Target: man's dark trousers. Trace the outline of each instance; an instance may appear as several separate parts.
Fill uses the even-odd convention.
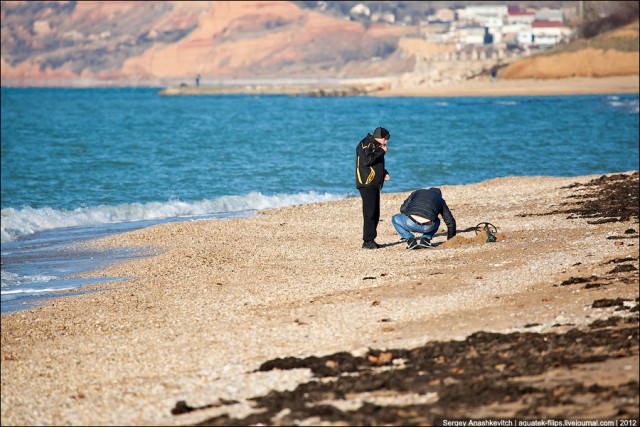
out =
[[[380,217],[380,192],[379,188],[365,187],[359,189],[361,195],[364,224],[363,229],[363,241],[373,241],[377,235],[377,227]]]

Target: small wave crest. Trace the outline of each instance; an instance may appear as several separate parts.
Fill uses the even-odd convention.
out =
[[[2,290],[3,301],[12,299],[7,295],[13,295],[20,296],[28,294],[28,295],[46,293],[56,292],[70,290],[76,288],[72,287],[61,288],[44,288],[40,289],[30,288],[23,288],[8,290]]]
[[[45,282],[52,281],[58,278],[55,276],[40,275],[32,276],[21,276],[17,274],[3,270],[1,272],[1,282],[0,287],[2,288],[25,284],[26,283],[32,283]],[[3,289],[3,295],[6,290]]]
[[[609,106],[625,110],[631,113],[638,113],[640,110],[640,106],[639,99],[622,99],[618,96],[607,96],[607,102]]]
[[[21,209],[7,208],[1,210],[1,243],[10,242],[40,231],[72,227],[87,227],[120,222],[151,220],[160,220],[170,218],[249,211],[344,199],[349,196],[326,193],[317,193],[312,191],[307,193],[266,195],[259,192],[252,192],[245,195],[221,197],[192,202],[173,200],[162,202],[137,203],[114,205],[106,205],[68,210],[59,210],[48,207],[39,208],[25,207]]]

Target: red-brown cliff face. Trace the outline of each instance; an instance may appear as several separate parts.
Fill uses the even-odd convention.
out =
[[[246,79],[308,77],[366,77],[396,74],[412,70],[415,59],[403,53],[398,47],[398,38],[416,32],[415,28],[375,24],[366,28],[363,24],[301,8],[291,2],[275,1],[192,1],[145,2],[140,1],[25,2],[2,2],[2,47],[1,70],[3,85],[163,84],[181,81],[192,82],[195,75],[200,73],[202,81],[234,77]]]

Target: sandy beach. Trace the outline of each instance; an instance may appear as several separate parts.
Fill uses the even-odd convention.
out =
[[[49,301],[41,308],[2,316],[2,425],[188,425],[208,420],[209,425],[248,424],[348,425],[373,407],[393,409],[389,424],[432,424],[435,414],[458,416],[638,418],[638,333],[638,302],[638,173],[565,177],[503,177],[475,184],[440,187],[458,223],[458,236],[447,242],[444,223],[434,239],[436,249],[406,250],[389,221],[408,193],[383,193],[377,250],[362,250],[360,198],[259,211],[255,217],[164,224],[91,242],[95,246],[149,248],[150,257],[110,265],[97,275],[130,279],[91,287],[103,291]],[[404,375],[418,347],[467,339],[474,343],[462,359],[491,372],[464,378],[466,368],[455,367],[442,346],[429,361],[447,367],[445,377],[424,382],[417,391],[392,386],[392,381],[375,380],[367,391],[311,394],[309,387],[330,387],[358,377],[358,373],[330,374],[348,367],[339,361],[353,358],[368,366],[370,375],[399,375],[405,381],[433,371],[437,365]],[[570,339],[547,348],[517,369],[533,366],[555,351],[559,355],[538,371],[515,371],[505,346],[490,344],[485,357],[478,337],[514,339],[514,335],[473,335],[481,331],[502,334],[525,334],[521,344]],[[501,398],[472,402],[450,394],[455,387],[481,400],[483,393],[469,391],[479,378],[491,384],[525,384]],[[321,368],[268,369],[262,364],[291,362],[293,357],[319,364]],[[476,225],[487,221],[498,227],[497,242],[489,242]],[[583,345],[575,358],[567,358],[573,345],[618,337],[618,343]],[[259,396],[271,396],[272,413],[256,406]],[[375,411],[361,422],[367,424],[383,413]],[[490,362],[488,357],[507,357],[503,363]],[[550,397],[535,399],[546,386]],[[293,406],[312,395],[318,400]]]
[[[492,80],[488,77],[480,77],[450,84],[443,84],[430,86],[425,84],[419,85],[413,84],[399,85],[393,88],[376,92],[377,96],[419,96],[423,97],[464,96],[500,96],[523,95],[559,95],[582,94],[611,94],[638,93],[640,89],[640,80],[638,74],[628,76],[616,76],[597,78],[578,77],[562,79],[500,79]]]

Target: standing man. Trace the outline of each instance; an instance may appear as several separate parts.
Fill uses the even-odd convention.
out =
[[[390,135],[388,129],[377,127],[373,134],[369,134],[359,142],[356,148],[356,186],[361,194],[364,225],[363,226],[363,243],[362,248],[369,249],[376,249],[380,247],[375,241],[380,214],[380,192],[385,181],[391,179],[385,168],[385,155],[388,150],[387,145]]]
[[[410,194],[400,207],[400,213],[393,216],[392,221],[393,226],[400,235],[407,243],[407,249],[414,249],[418,247],[433,248],[431,240],[437,231],[440,225],[439,215],[442,217],[447,227],[447,239],[453,238],[456,234],[456,221],[443,197],[440,188],[429,188],[416,190]],[[422,234],[418,242],[413,233],[413,232]]]

